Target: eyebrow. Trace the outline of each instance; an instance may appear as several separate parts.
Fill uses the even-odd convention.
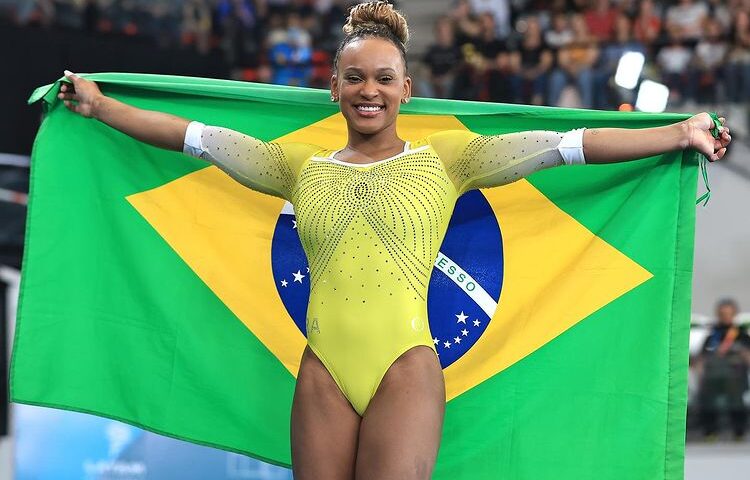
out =
[[[376,70],[379,73],[387,72],[391,72],[395,73],[397,71],[391,67],[382,67]],[[363,70],[358,67],[350,66],[344,68],[344,71],[350,71],[363,72]]]

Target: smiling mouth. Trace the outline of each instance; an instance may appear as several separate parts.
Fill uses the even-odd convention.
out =
[[[369,104],[355,104],[355,109],[361,112],[372,113],[383,111],[386,107],[383,105]]]

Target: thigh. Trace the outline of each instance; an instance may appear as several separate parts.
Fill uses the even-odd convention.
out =
[[[430,479],[435,462],[439,446],[445,409],[445,389],[443,373],[435,353],[426,346],[418,346],[407,351],[392,364],[381,382],[362,419],[356,465],[356,480],[395,479],[403,480]]]
[[[354,470],[359,428],[361,418],[354,410],[322,363],[307,346],[302,358],[294,394],[291,419],[291,432],[292,462],[295,480],[313,479],[350,480],[354,477]]]

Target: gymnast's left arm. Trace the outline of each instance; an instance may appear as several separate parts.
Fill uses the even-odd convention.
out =
[[[725,155],[727,147],[731,141],[731,135],[723,117],[719,118],[721,124],[719,138],[714,138],[710,132],[714,127],[714,121],[708,113],[704,112],[683,121],[666,126],[640,129],[614,128],[601,128],[585,129],[583,136],[583,153],[587,163],[612,163],[642,158],[671,151],[692,148],[702,153],[712,162],[720,159]]]
[[[703,153],[712,161],[722,158],[731,139],[724,118],[719,119],[722,125],[719,138],[715,139],[710,132],[715,124],[709,114],[704,112],[681,122],[666,126],[640,129],[612,128],[581,128],[563,132],[543,130],[533,130],[497,135],[480,135],[470,132],[452,131],[431,135],[431,143],[445,163],[449,175],[456,186],[459,195],[474,188],[487,188],[510,183],[540,170],[563,165],[614,163],[642,158],[675,150],[693,148]]]

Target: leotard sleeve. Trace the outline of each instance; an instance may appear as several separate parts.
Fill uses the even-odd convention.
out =
[[[582,145],[584,127],[563,133],[545,130],[535,130],[495,135],[481,135],[468,131],[454,130],[441,132],[431,135],[428,140],[444,163],[449,176],[455,185],[459,195],[471,189],[492,187],[510,183],[542,169],[568,164],[585,164]]]
[[[317,146],[303,143],[281,143],[267,142],[231,129],[217,126],[206,125],[200,122],[194,121],[188,125],[184,142],[183,153],[209,161],[217,166],[240,183],[249,188],[284,199],[289,200],[302,164],[308,158],[321,149]]]

